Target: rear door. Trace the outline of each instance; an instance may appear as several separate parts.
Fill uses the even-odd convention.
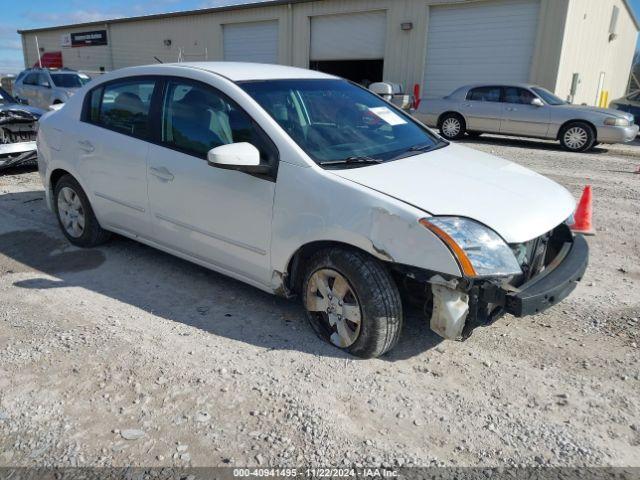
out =
[[[535,106],[530,103],[538,97],[528,89],[517,87],[504,87],[503,106],[503,117],[500,129],[500,133],[506,134],[539,137],[546,137],[549,131],[550,107],[545,104],[544,106]]]
[[[36,99],[35,95],[38,81],[38,72],[32,72],[27,74],[22,82],[22,85],[18,93],[21,98],[25,100],[31,105],[36,106],[35,102]]]
[[[278,155],[276,147],[245,111],[225,95],[210,85],[183,78],[172,77],[167,79],[159,105],[154,107],[161,119],[155,145],[150,146],[148,170],[149,199],[153,226],[153,238],[157,242],[255,284],[267,285],[271,282],[270,249],[272,210],[275,191],[275,171]],[[262,161],[273,166],[274,175],[260,176],[213,167],[207,161],[207,151],[218,146],[242,142],[252,143],[260,152]]]
[[[502,113],[501,97],[502,91],[500,86],[483,86],[471,89],[467,95],[467,99],[461,103],[461,112],[465,117],[467,125],[467,130],[481,132],[491,132],[496,133],[500,131],[500,125]]]
[[[133,236],[149,237],[151,233],[147,191],[147,158],[151,128],[150,123],[150,107],[156,81],[154,77],[132,77],[113,81],[92,90],[89,94],[75,140],[71,148],[75,149],[80,177],[86,180],[85,190],[90,197],[96,214],[103,227]]]

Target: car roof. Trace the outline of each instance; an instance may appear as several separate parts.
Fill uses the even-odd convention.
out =
[[[534,84],[510,82],[486,82],[482,83],[479,83],[467,85],[459,88],[468,90],[473,88],[484,87],[508,87],[527,88],[538,87]]]
[[[205,71],[220,75],[234,81],[268,80],[285,79],[336,79],[337,77],[316,71],[293,67],[280,65],[240,62],[184,62],[180,63],[153,65],[154,69],[160,67],[178,67],[196,69]]]

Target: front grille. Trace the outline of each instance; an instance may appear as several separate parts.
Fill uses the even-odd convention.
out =
[[[572,235],[567,225],[563,223],[550,232],[544,234],[530,241],[519,244],[514,244],[510,245],[521,267],[523,274],[517,281],[517,286],[522,284],[544,271],[545,267],[551,263],[558,254],[565,243],[572,241]]]

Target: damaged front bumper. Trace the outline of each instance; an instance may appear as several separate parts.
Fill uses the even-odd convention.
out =
[[[502,313],[508,313],[516,317],[522,317],[542,312],[566,298],[575,288],[584,275],[588,265],[589,247],[583,236],[576,236],[571,243],[567,242],[557,255],[543,271],[518,287],[513,287],[509,285],[499,285],[489,282],[479,286],[476,292],[475,300],[480,310],[492,307],[491,312],[498,310]],[[483,316],[480,311],[476,316],[476,323],[491,320],[491,314]]]
[[[521,317],[537,314],[562,301],[576,288],[577,284],[583,277],[588,265],[589,247],[583,236],[573,236],[566,225],[561,225],[535,243],[535,250],[543,252],[539,264],[520,277],[504,278],[446,278],[442,275],[425,272],[407,271],[402,272],[414,285],[413,292],[425,292],[424,310],[432,330],[445,339],[467,339],[476,327],[489,325],[505,314]],[[543,243],[542,249],[537,248]],[[422,285],[421,289],[415,287]]]

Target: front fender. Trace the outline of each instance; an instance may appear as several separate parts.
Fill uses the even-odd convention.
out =
[[[419,218],[429,217],[427,213],[393,198],[335,175],[318,167],[300,167],[281,161],[275,199],[272,235],[272,267],[275,272],[285,272],[293,255],[302,247],[313,242],[326,241],[343,243],[367,252],[383,261],[406,265],[459,277],[461,273],[456,260],[445,245],[430,231],[418,223]]]

